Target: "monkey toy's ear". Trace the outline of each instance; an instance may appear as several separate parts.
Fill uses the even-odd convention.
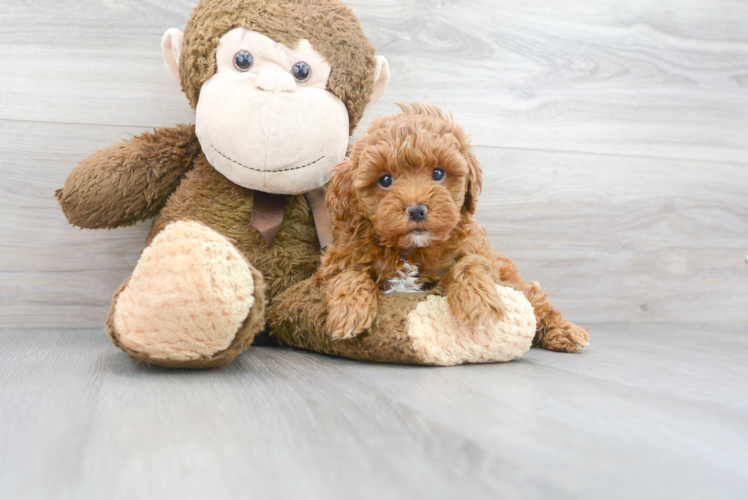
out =
[[[164,62],[167,69],[175,80],[180,83],[179,64],[184,38],[183,33],[177,29],[171,27],[163,36],[161,42],[162,54],[164,58]]]
[[[375,72],[375,82],[369,103],[366,107],[367,110],[375,104],[381,97],[387,89],[390,78],[390,71],[388,61],[382,56],[376,56],[376,62],[377,64]]]

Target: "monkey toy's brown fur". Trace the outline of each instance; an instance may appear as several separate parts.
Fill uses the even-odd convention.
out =
[[[70,223],[86,228],[116,228],[155,217],[145,250],[131,277],[114,296],[106,328],[113,342],[136,359],[165,366],[199,368],[227,364],[252,343],[258,332],[269,332],[284,344],[357,359],[420,364],[455,364],[480,361],[504,361],[520,357],[529,346],[528,327],[534,331],[535,318],[528,318],[521,299],[507,317],[500,348],[489,353],[483,346],[497,341],[483,331],[469,332],[459,350],[437,346],[429,339],[430,325],[452,324],[439,300],[444,293],[439,287],[424,293],[387,296],[379,305],[379,314],[370,331],[353,339],[334,341],[324,327],[327,315],[324,297],[313,281],[321,251],[310,202],[302,195],[287,195],[283,222],[272,246],[251,224],[258,191],[238,184],[217,170],[200,140],[200,119],[196,124],[157,129],[96,153],[76,167],[56,195]],[[204,84],[218,74],[216,59],[219,40],[233,29],[246,29],[291,48],[306,39],[331,67],[325,90],[342,102],[352,132],[382,79],[373,49],[352,12],[337,0],[201,0],[185,28],[183,50],[178,60],[179,78],[193,108],[205,93]],[[578,334],[557,321],[553,343],[541,335],[536,341],[545,348],[574,351],[581,347]],[[536,303],[542,295],[538,289],[527,288],[524,293]]]
[[[526,284],[512,260],[493,249],[483,230],[473,219],[482,182],[480,168],[466,134],[460,125],[436,107],[414,104],[401,106],[402,114],[375,120],[365,135],[359,139],[345,162],[336,167],[328,192],[328,200],[338,236],[322,260],[317,279],[326,295],[328,307],[327,328],[334,338],[350,338],[370,328],[381,299],[380,289],[402,272],[404,262],[416,266],[420,284],[442,284],[452,315],[462,321],[479,326],[495,324],[505,315],[505,309],[495,287],[497,282],[508,283],[524,291],[531,301],[537,318],[537,344],[556,350],[577,351],[587,343],[587,333],[564,319],[533,286]],[[425,214],[419,221],[409,218],[408,207],[424,206]],[[379,182],[386,175],[392,184],[382,187]],[[437,168],[440,172],[436,181],[432,177]]]
[[[197,221],[227,238],[251,265],[255,299],[249,314],[229,346],[219,352],[190,359],[154,358],[151,354],[124,346],[114,326],[113,317],[118,296],[128,283],[115,296],[106,327],[114,343],[137,359],[166,366],[185,367],[208,367],[227,363],[251,344],[256,334],[265,329],[265,304],[282,291],[313,274],[319,262],[320,248],[311,211],[303,195],[287,196],[283,225],[270,250],[262,236],[250,226],[254,191],[231,182],[208,163],[195,133],[195,125],[180,126],[157,129],[96,153],[77,166],[56,195],[70,223],[83,228],[114,228],[156,217],[147,240],[147,246],[171,223],[179,221]],[[336,0],[297,1],[289,0],[202,0],[195,9],[185,31],[184,48],[179,64],[182,86],[193,107],[197,106],[201,85],[215,73],[217,40],[230,29],[240,25],[292,46],[301,39],[309,39],[333,67],[327,88],[346,105],[352,130],[364,112],[374,83],[375,62],[373,49],[352,12]]]

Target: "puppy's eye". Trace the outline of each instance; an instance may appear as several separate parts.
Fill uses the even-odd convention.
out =
[[[241,50],[235,54],[234,59],[234,65],[236,69],[242,72],[248,71],[253,65],[254,61],[253,57],[251,53],[245,50]]]
[[[445,179],[446,174],[443,169],[437,168],[435,169],[434,169],[431,176],[432,180],[437,181],[435,182],[440,182]]]
[[[306,62],[300,61],[295,64],[292,68],[292,74],[298,82],[303,82],[309,79],[311,72],[311,68]]]
[[[388,174],[379,179],[379,184],[382,188],[387,189],[392,185],[393,181],[393,179],[391,175]]]

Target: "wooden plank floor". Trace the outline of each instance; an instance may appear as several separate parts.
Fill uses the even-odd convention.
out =
[[[253,348],[227,367],[206,371],[165,370],[129,360],[99,330],[1,330],[0,344],[0,499],[239,498],[510,498],[597,499],[601,498],[748,498],[748,326],[604,325],[595,326],[592,346],[578,357],[534,349],[516,363],[433,369],[352,362],[288,349]]]

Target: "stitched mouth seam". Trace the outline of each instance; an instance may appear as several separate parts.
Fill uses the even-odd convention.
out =
[[[254,171],[262,173],[277,173],[291,171],[305,168],[310,166],[320,161],[326,157],[324,155],[317,159],[305,165],[279,170],[263,170],[250,167],[243,164],[234,160],[215,148],[216,147],[211,145],[212,149],[225,158],[234,163],[244,168]]]

